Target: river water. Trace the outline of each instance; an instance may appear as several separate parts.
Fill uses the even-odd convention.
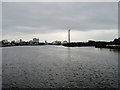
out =
[[[2,87],[5,88],[118,88],[118,55],[119,51],[111,49],[102,49],[91,47],[73,47],[53,46],[17,46],[15,47],[6,47],[2,48]]]

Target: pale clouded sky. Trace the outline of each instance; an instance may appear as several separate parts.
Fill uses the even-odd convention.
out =
[[[118,28],[117,30],[118,24],[118,6],[117,2],[75,2],[77,3],[71,2],[58,2],[48,2],[42,3],[44,2],[11,2],[3,2],[2,7],[2,15],[3,23],[2,21],[3,27],[3,39],[13,40],[17,40],[21,38],[24,40],[29,40],[33,38],[33,37],[37,37],[41,40],[39,41],[49,40],[47,41],[59,40],[64,41],[62,40],[67,40],[67,31],[70,27],[71,31],[71,40],[74,41],[86,41],[90,39],[95,40],[112,40],[118,36]]]

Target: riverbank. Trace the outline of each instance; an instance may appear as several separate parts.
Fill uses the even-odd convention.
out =
[[[111,43],[107,42],[96,42],[94,43],[71,43],[63,44],[63,46],[70,47],[91,47],[92,46],[96,48],[103,48],[116,49],[120,49],[120,45],[112,45]]]

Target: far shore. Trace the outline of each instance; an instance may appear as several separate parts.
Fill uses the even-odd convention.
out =
[[[59,46],[72,47],[89,47],[102,48],[115,49],[120,49],[120,45],[106,45],[104,46],[100,45],[102,46],[92,45],[77,45],[71,43],[67,44],[60,44],[55,46]],[[0,47],[9,47],[22,46],[46,46],[46,44],[38,45],[8,45],[2,44],[4,45],[0,45]]]

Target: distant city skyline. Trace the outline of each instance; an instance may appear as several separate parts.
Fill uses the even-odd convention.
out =
[[[39,38],[40,41],[46,41],[44,40],[51,41],[59,40],[61,41],[68,40],[67,36],[69,35],[67,34],[69,27],[71,30],[71,41],[79,41],[98,40],[102,40],[109,41],[115,39],[113,38],[118,38],[118,6],[117,2],[81,2],[77,3],[71,2],[73,3],[66,2],[68,3],[61,3],[63,2],[58,3],[50,2],[52,3],[46,2],[47,3],[41,2],[37,3],[31,2],[32,3],[28,2],[27,3],[23,2],[3,2],[2,7],[2,16],[3,22],[2,20],[3,28],[2,39],[6,39],[11,41],[13,40],[17,40],[22,39],[26,41],[30,40],[33,38]]]

